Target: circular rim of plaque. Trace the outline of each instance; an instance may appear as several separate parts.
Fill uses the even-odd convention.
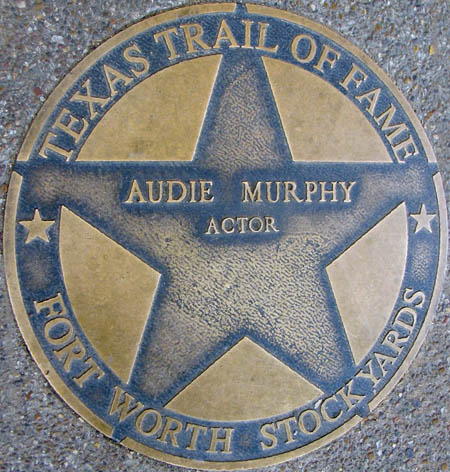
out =
[[[389,394],[406,370],[424,340],[432,315],[435,311],[443,284],[447,238],[447,227],[444,194],[433,151],[423,129],[408,103],[385,73],[367,56],[338,34],[306,18],[285,11],[249,3],[244,5],[234,3],[209,3],[194,6],[180,7],[147,18],[115,35],[87,56],[62,81],[47,99],[38,115],[33,121],[19,154],[8,190],[6,210],[5,210],[4,254],[8,289],[14,312],[22,334],[31,353],[50,384],[73,409],[96,428],[119,443],[156,459],[187,467],[197,467],[202,469],[240,469],[276,464],[292,459],[318,448],[335,439],[361,421],[362,418],[372,411]],[[278,73],[287,77],[282,66],[278,71],[274,57],[277,51],[273,38],[284,39],[278,29],[275,37],[269,29],[285,27],[286,35],[289,33],[292,40],[286,49],[292,55],[290,67],[300,66],[298,69],[313,72],[315,82],[323,75],[342,95],[352,95],[353,102],[364,113],[364,121],[370,121],[369,115],[372,115],[372,127],[379,123],[378,135],[382,137],[381,142],[391,155],[395,164],[392,168],[407,169],[401,165],[422,159],[422,168],[434,167],[429,170],[437,195],[428,197],[436,202],[433,205],[431,203],[418,205],[418,199],[408,208],[408,215],[404,209],[407,247],[405,250],[404,273],[411,268],[407,264],[416,264],[414,257],[406,262],[406,254],[410,254],[411,235],[420,234],[421,249],[433,246],[425,263],[418,260],[414,269],[417,279],[420,280],[420,270],[436,274],[430,289],[401,285],[403,275],[400,276],[401,293],[397,292],[394,312],[392,307],[391,324],[396,322],[400,326],[392,338],[393,331],[380,330],[385,333],[384,338],[378,334],[376,346],[383,346],[378,353],[377,366],[372,369],[369,365],[371,361],[357,355],[357,344],[351,344],[353,355],[352,359],[365,359],[366,364],[360,364],[359,371],[356,360],[352,368],[352,376],[344,373],[338,380],[340,384],[328,382],[313,372],[310,377],[315,385],[324,386],[320,393],[307,407],[287,408],[291,416],[278,411],[264,418],[255,416],[247,421],[244,419],[223,417],[218,421],[209,418],[198,420],[198,415],[186,413],[186,405],[179,401],[178,405],[181,412],[181,421],[152,409],[150,404],[145,406],[130,394],[129,415],[131,419],[135,413],[134,422],[126,423],[127,415],[124,415],[124,426],[121,425],[122,413],[119,403],[125,401],[128,394],[124,391],[127,378],[133,388],[131,373],[120,371],[120,366],[112,367],[87,357],[92,347],[86,347],[96,337],[92,335],[81,336],[81,344],[72,351],[66,345],[57,346],[57,341],[64,338],[79,328],[77,322],[68,320],[65,333],[63,325],[58,328],[56,320],[61,319],[67,307],[64,306],[63,298],[57,299],[59,293],[51,299],[42,282],[44,276],[31,269],[31,263],[24,270],[27,261],[34,259],[44,267],[44,256],[37,252],[44,247],[43,244],[53,244],[56,257],[67,258],[73,262],[75,258],[60,254],[62,250],[53,239],[57,235],[61,238],[62,224],[58,234],[55,223],[58,216],[46,216],[45,204],[39,214],[39,207],[33,208],[33,203],[26,199],[32,185],[25,185],[25,190],[22,189],[28,171],[39,176],[39,162],[27,167],[28,159],[45,161],[47,166],[54,162],[58,169],[65,166],[61,162],[71,162],[70,144],[81,143],[77,153],[86,144],[81,132],[92,123],[89,134],[102,119],[108,113],[109,105],[104,103],[108,100],[98,92],[93,91],[92,84],[86,86],[87,71],[92,70],[109,54],[126,44],[129,44],[125,55],[128,67],[126,75],[123,68],[118,72],[120,60],[116,54],[114,62],[110,62],[110,70],[103,69],[109,85],[111,102],[120,103],[120,100],[111,100],[116,94],[120,99],[147,78],[148,69],[161,60],[160,71],[169,69],[173,64],[183,64],[186,60],[198,57],[226,57],[227,51],[234,49],[244,51],[246,59],[236,66],[231,58],[227,64],[238,69],[238,67],[252,67],[259,60],[251,57],[263,57],[266,69],[269,73],[278,108],[287,107],[280,92],[280,80],[276,88],[275,84]],[[107,410],[89,397],[89,388],[94,393],[93,379],[103,380],[114,376],[123,382],[116,382],[115,395],[119,392],[119,396],[109,400]],[[327,194],[337,198],[333,192],[338,182],[321,182],[319,175],[314,182],[305,182],[307,188],[309,184],[309,195],[293,195],[296,191],[281,179],[277,185],[285,185],[286,199],[290,196],[298,202],[308,202],[313,192],[318,192],[319,183],[323,184],[321,200],[327,203]],[[392,124],[392,116],[389,116],[389,102],[381,111],[375,109],[378,97],[373,91],[368,95],[368,89],[359,88],[367,78],[380,84],[381,93],[385,93],[407,124],[402,129],[401,124]],[[203,15],[208,15],[211,21],[204,24],[205,29],[214,23],[216,29],[221,24],[214,48],[210,42],[207,45],[200,35],[196,25]],[[74,97],[74,87],[78,84],[79,110],[85,105],[86,116],[82,118],[74,110],[55,113],[69,92]],[[156,52],[149,59],[145,58],[142,43],[132,43],[140,35],[153,33],[155,44],[159,44],[158,56]],[[64,218],[68,228],[83,231],[87,224],[79,222],[78,214],[64,208],[58,211],[59,218]],[[129,204],[130,208],[142,199],[142,190],[136,187],[121,190],[121,206]],[[251,223],[247,217],[247,233],[253,228],[258,233],[261,225],[266,224],[266,233],[283,231],[282,225],[277,230],[275,220],[260,218]],[[207,208],[208,200],[212,200],[212,177],[198,181],[202,192],[199,201]],[[247,9],[239,13],[247,18],[245,21],[238,17],[246,39],[238,38],[235,28],[230,26],[236,8]],[[338,288],[338,282],[334,282],[331,265],[326,266],[340,311],[352,309],[341,305],[339,290],[341,290],[345,299],[346,288]],[[370,399],[367,393],[367,401],[363,393],[357,393],[352,382],[357,376],[364,390],[370,384],[374,387]],[[346,73],[332,79],[332,70],[340,58],[347,65]],[[246,448],[251,440],[251,433],[245,433],[245,424],[249,423],[248,432],[254,423],[260,426],[255,431],[260,431],[254,438],[254,450],[249,445],[247,454]],[[147,444],[144,440],[141,443],[132,436],[126,428],[140,428],[143,437],[149,437]],[[54,317],[54,320],[41,325],[46,334],[36,334],[36,320]],[[188,49],[183,52],[177,51],[178,39],[183,33]],[[206,235],[220,233],[220,223],[210,223]],[[63,367],[69,370],[73,367],[78,369],[69,381],[61,374]],[[288,144],[294,154],[295,136],[285,129]],[[285,116],[280,110],[281,121],[284,128],[289,128],[289,112]],[[229,223],[222,221],[222,233],[232,232],[229,224],[237,224],[230,219]],[[409,133],[403,136],[410,139],[409,147],[398,138],[402,132]],[[69,140],[58,141],[57,133],[64,130]],[[256,187],[247,187],[247,199],[255,195]],[[348,194],[342,194],[350,200],[350,185],[345,188],[346,182],[339,182]],[[356,173],[354,178],[358,182],[365,182],[366,175]],[[252,340],[243,352],[250,356],[254,345]],[[81,371],[78,362],[88,362],[86,365],[92,370]],[[163,432],[158,432],[159,437],[150,438],[157,426],[163,428]],[[214,140],[214,130],[207,137],[205,148]],[[52,352],[42,346],[46,338],[50,346],[56,346]],[[364,190],[357,190],[355,198],[364,198]],[[351,244],[354,247],[363,238],[358,235]],[[340,137],[351,147],[351,139],[344,135]],[[276,351],[289,368],[289,356],[284,357]],[[202,136],[193,144],[202,149]],[[190,427],[190,438],[185,440],[183,434]],[[25,283],[35,285],[27,293],[28,287],[22,288]],[[209,97],[205,109],[217,98]],[[269,351],[268,345],[261,339],[259,344]],[[28,258],[22,260],[18,255],[21,250]],[[160,57],[163,51],[167,54],[165,63]],[[190,191],[200,191],[194,182]],[[389,215],[397,211],[401,204],[388,212]],[[394,370],[389,367],[395,363],[398,356],[398,364]],[[374,223],[368,223],[367,229],[377,226]],[[425,237],[433,237],[433,242],[426,242]],[[154,36],[154,33],[159,32],[159,43]],[[48,189],[35,194],[41,197]],[[21,205],[24,207],[20,216],[17,215]],[[185,443],[182,449],[176,438]],[[259,71],[254,73],[257,80],[260,80]],[[220,21],[230,19],[225,26]],[[344,269],[334,266],[333,270],[339,271]],[[86,394],[86,404],[80,397]],[[180,393],[180,385],[173,387]],[[71,347],[77,338],[71,338]],[[228,434],[226,427],[231,431],[226,445]],[[51,359],[48,352],[56,353]],[[389,346],[393,351],[382,350]],[[385,239],[383,245],[393,240]],[[224,373],[228,367],[221,365]],[[258,341],[257,333],[252,339]],[[377,390],[376,383],[379,382],[381,386]],[[420,326],[415,324],[420,317]],[[196,200],[194,192],[190,198]],[[395,254],[402,252],[398,247]],[[73,306],[75,301],[68,297]],[[88,330],[93,327],[87,322]],[[69,226],[69,219],[75,226]],[[336,254],[342,253],[342,246]],[[260,177],[266,182],[267,176]],[[171,196],[175,200],[182,197]],[[423,305],[424,313],[419,313]],[[325,45],[332,49],[324,50]],[[47,141],[43,141],[46,132]],[[68,241],[74,242],[68,235]],[[50,280],[49,272],[45,274]],[[96,96],[97,102],[91,98]],[[357,95],[360,105],[356,102]],[[114,428],[120,432],[114,433]],[[192,49],[189,57],[189,48]]]

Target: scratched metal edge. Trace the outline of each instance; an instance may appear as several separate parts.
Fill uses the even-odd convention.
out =
[[[99,431],[111,438],[111,427],[88,409],[67,387],[52,367],[35,337],[22,301],[15,263],[15,225],[13,221],[17,206],[21,180],[19,175],[12,171],[8,190],[4,215],[4,230],[3,249],[5,257],[4,265],[9,297],[17,323],[31,355],[50,384],[62,400]],[[82,72],[104,54],[120,43],[148,28],[179,17],[202,13],[229,12],[234,10],[235,3],[226,1],[219,3],[206,3],[172,8],[152,15],[126,28],[104,42],[75,66],[55,88],[45,102],[32,122],[17,156],[18,161],[27,161],[33,144],[48,116],[70,86]],[[352,43],[341,35],[314,21],[285,10],[264,6],[251,2],[245,2],[250,13],[258,13],[287,20],[306,27],[326,36],[349,51],[364,62],[381,80],[389,89],[402,106],[420,138],[429,162],[437,162],[430,143],[422,126],[409,103],[393,82],[375,62]],[[158,451],[127,438],[120,443],[129,448],[153,458],[175,465],[208,470],[252,469],[263,466],[275,465],[311,452],[335,440],[362,420],[356,416],[324,437],[300,448],[276,456],[246,461],[220,462],[202,462],[175,456]],[[389,394],[407,370],[420,348],[430,327],[432,318],[435,313],[443,287],[445,276],[448,228],[446,203],[441,175],[437,174],[434,178],[439,207],[440,227],[440,245],[439,264],[432,298],[425,322],[416,341],[400,367],[385,387],[369,404],[370,410],[376,408]]]
[[[6,224],[4,239],[5,271],[10,299],[19,328],[24,339],[33,358],[46,378],[58,393],[77,413],[88,421],[94,426],[109,436],[112,434],[112,428],[100,418],[95,415],[81,402],[77,398],[61,379],[51,365],[34,334],[29,318],[22,300],[15,259],[15,224]],[[5,213],[5,223],[9,221],[15,221],[19,193],[22,181],[21,176],[13,171],[8,192],[10,196],[7,201]]]

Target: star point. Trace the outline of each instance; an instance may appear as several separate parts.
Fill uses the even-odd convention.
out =
[[[29,243],[35,239],[39,239],[45,242],[49,242],[48,230],[50,226],[54,224],[54,220],[44,220],[42,219],[38,209],[35,209],[34,214],[32,220],[26,220],[18,222],[26,229],[27,233],[25,244]]]
[[[427,212],[425,204],[422,204],[419,213],[411,213],[410,215],[416,222],[414,233],[417,233],[423,229],[427,230],[428,232],[432,233],[431,222],[436,216],[436,214],[428,213]]]

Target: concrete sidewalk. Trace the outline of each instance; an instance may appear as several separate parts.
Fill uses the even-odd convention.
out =
[[[44,101],[61,79],[91,50],[118,31],[157,10],[198,2],[133,0],[47,0],[0,0],[0,196],[4,197],[11,167],[28,127]],[[425,129],[437,156],[449,204],[450,150],[449,78],[450,74],[450,3],[444,0],[407,0],[311,1],[279,0],[259,3],[289,10],[321,23],[340,33],[374,59],[393,80],[412,105]],[[276,471],[444,471],[450,468],[450,386],[450,313],[449,282],[447,278],[438,311],[428,335],[416,359],[400,383],[374,412],[351,431],[328,446],[295,461],[265,469]],[[125,471],[133,472],[182,470],[139,455],[113,443],[77,416],[52,390],[27,351],[16,324],[6,292],[2,268],[0,272],[0,471],[28,472],[41,471]]]

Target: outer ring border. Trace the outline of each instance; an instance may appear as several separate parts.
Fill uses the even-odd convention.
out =
[[[5,271],[10,301],[21,333],[35,361],[53,388],[70,407],[93,426],[108,437],[112,435],[112,427],[86,407],[71,391],[60,378],[45,355],[32,329],[21,295],[15,257],[15,218],[22,179],[20,175],[13,171],[8,191],[4,219],[4,235],[3,248],[5,256]],[[54,90],[44,104],[32,124],[17,157],[18,162],[28,160],[34,143],[48,116],[75,80],[89,67],[103,55],[122,42],[150,27],[185,16],[209,13],[230,12],[234,11],[235,3],[211,3],[177,8],[149,17],[118,33],[105,42],[73,68]],[[286,11],[249,3],[246,7],[250,13],[272,16],[306,27],[327,37],[349,51],[367,65],[390,90],[403,108],[419,136],[429,162],[436,162],[436,158],[424,130],[410,105],[392,81],[374,61],[350,42],[331,30],[311,20]],[[211,470],[224,470],[247,469],[278,464],[287,460],[296,458],[331,442],[359,423],[361,419],[355,416],[331,433],[308,445],[276,456],[245,461],[221,462],[207,462],[188,459],[165,453],[143,445],[130,438],[123,440],[121,444],[155,459],[161,460],[174,465]],[[444,191],[440,174],[436,174],[434,180],[439,206],[440,228],[440,250],[436,281],[428,312],[424,323],[413,346],[401,366],[383,389],[369,404],[370,411],[386,398],[403,375],[413,360],[425,338],[438,303],[444,280],[447,250],[447,217]]]

